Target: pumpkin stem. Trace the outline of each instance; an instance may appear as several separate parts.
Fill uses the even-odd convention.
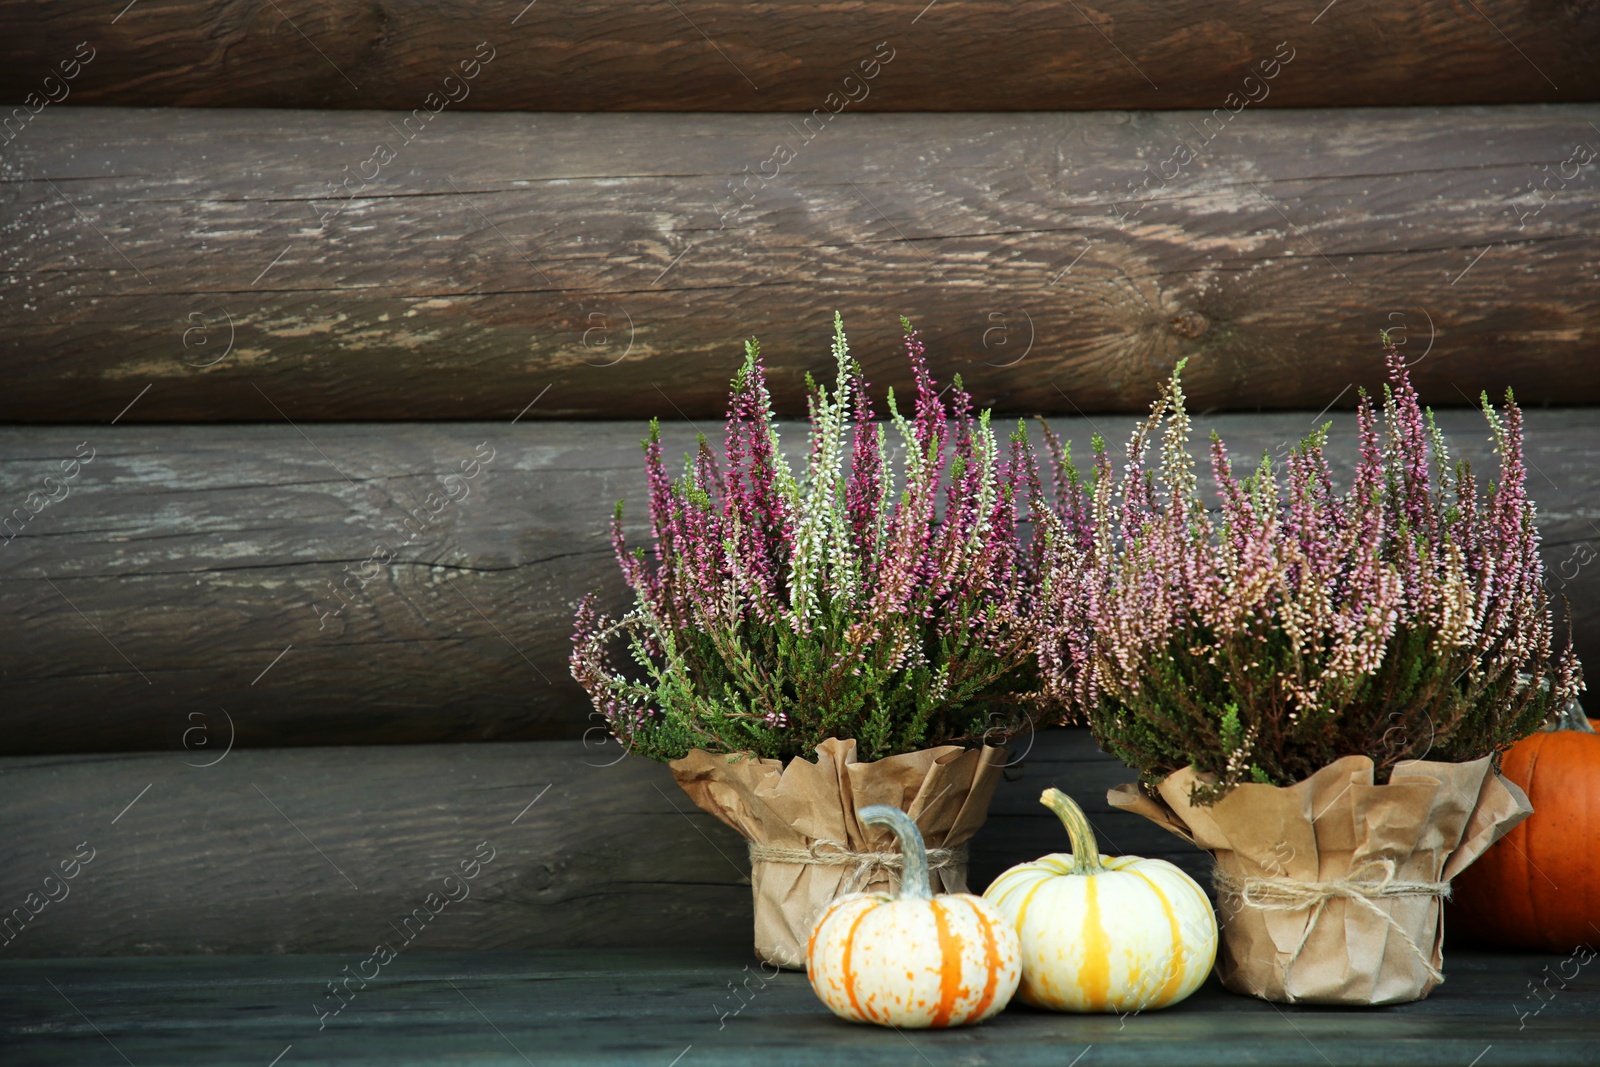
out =
[[[1096,874],[1106,870],[1100,860],[1097,841],[1088,819],[1080,807],[1070,797],[1052,786],[1044,791],[1040,799],[1042,803],[1057,815],[1066,829],[1071,842],[1074,861],[1072,873],[1078,875]]]
[[[898,899],[931,899],[932,895],[925,844],[919,829],[909,815],[898,808],[886,805],[873,805],[859,809],[858,818],[863,824],[889,827],[895,833],[902,855],[902,875]]]

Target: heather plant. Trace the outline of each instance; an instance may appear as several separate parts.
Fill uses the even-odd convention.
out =
[[[1192,799],[1210,803],[1243,781],[1291,785],[1344,755],[1368,755],[1380,784],[1403,759],[1465,761],[1501,752],[1562,708],[1583,685],[1570,643],[1556,650],[1532,504],[1525,491],[1521,414],[1509,390],[1502,411],[1481,400],[1500,466],[1500,481],[1481,491],[1466,461],[1452,461],[1431,413],[1421,408],[1398,353],[1385,336],[1388,376],[1381,414],[1363,391],[1358,408],[1359,459],[1349,491],[1337,494],[1324,452],[1328,424],[1303,439],[1281,473],[1267,456],[1250,476],[1235,480],[1224,443],[1213,433],[1210,452],[1219,508],[1209,513],[1198,495],[1179,367],[1129,443],[1127,465],[1118,479],[1098,438],[1089,506],[1090,547],[1055,560],[1054,619],[1043,646],[1044,686],[1050,698],[1083,710],[1101,746],[1140,771],[1147,786],[1189,764],[1216,777]],[[1159,433],[1160,466],[1147,470],[1145,454]]]
[[[838,374],[832,390],[810,381],[810,448],[805,470],[797,476],[781,452],[758,346],[752,341],[732,386],[721,456],[703,438],[677,480],[666,474],[657,422],[645,443],[654,552],[625,544],[620,501],[612,530],[616,556],[636,603],[620,619],[603,617],[588,597],[579,607],[570,667],[616,735],[631,751],[659,760],[679,758],[692,748],[781,759],[808,757],[826,737],[855,738],[860,758],[868,760],[945,743],[973,746],[1002,739],[1031,722],[1042,547],[1018,535],[1019,510],[1043,511],[1037,465],[1020,424],[1004,453],[956,377],[947,409],[916,332],[902,319],[916,390],[914,414],[906,418],[890,390],[886,406],[905,458],[898,480],[886,455],[886,434],[837,316],[832,350]]]

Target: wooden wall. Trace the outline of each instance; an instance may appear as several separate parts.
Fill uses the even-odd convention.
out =
[[[21,908],[61,859],[94,850],[73,889],[0,942],[14,956],[365,949],[482,841],[497,851],[479,891],[418,949],[746,944],[749,870],[737,837],[691,808],[663,768],[617,755],[565,670],[572,606],[585,591],[624,602],[606,534],[613,501],[627,500],[629,536],[642,537],[642,420],[662,415],[671,451],[716,428],[743,338],[759,334],[785,417],[799,415],[804,372],[827,370],[827,325],[839,308],[876,389],[906,385],[895,347],[901,313],[923,326],[940,377],[961,373],[981,403],[1005,413],[1044,413],[1083,449],[1095,431],[1119,443],[1179,357],[1201,429],[1218,428],[1242,463],[1286,448],[1325,417],[1343,473],[1353,457],[1348,407],[1381,376],[1376,332],[1393,330],[1455,447],[1492,473],[1476,396],[1514,386],[1528,411],[1528,453],[1552,589],[1569,598],[1578,651],[1600,663],[1600,417],[1600,138],[1600,7],[1563,2],[1023,2],[579,4],[141,0],[0,6],[0,686],[0,909]],[[1021,744],[974,852],[973,883],[1064,844],[1036,793],[1054,783],[1086,802],[1111,851],[1167,855],[1203,876],[1204,857],[1102,800],[1128,773],[1068,727]]]

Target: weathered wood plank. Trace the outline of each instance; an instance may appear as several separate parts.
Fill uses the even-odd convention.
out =
[[[1528,403],[1598,403],[1600,163],[1600,104],[1495,108],[985,115],[840,115],[819,131],[785,116],[441,114],[424,125],[404,114],[64,108],[47,111],[8,150],[0,192],[0,349],[9,369],[0,420],[133,421],[510,418],[548,387],[527,417],[718,417],[743,338],[761,337],[781,409],[801,415],[804,371],[825,369],[830,315],[841,308],[873,381],[904,386],[896,316],[918,320],[947,371],[961,371],[980,402],[1003,411],[1141,411],[1175,359],[1189,357],[1189,390],[1198,408],[1324,408],[1377,383],[1376,331],[1401,326],[1419,354],[1418,387],[1435,404],[1511,384]]]
[[[1592,57],[1600,48],[1600,22],[1586,4],[1461,4],[1432,0],[1403,5],[1350,4],[1330,9],[1290,0],[1111,0],[1087,8],[1042,0],[930,6],[925,0],[847,1],[819,7],[790,0],[705,0],[683,5],[588,2],[547,5],[390,0],[378,5],[319,5],[306,0],[146,1],[122,16],[81,0],[45,6],[10,0],[0,7],[0,33],[13,44],[0,84],[0,100],[19,104],[29,93],[62,92],[43,83],[87,39],[95,57],[69,87],[71,100],[99,104],[411,109],[432,92],[453,92],[464,108],[532,110],[801,111],[824,107],[829,93],[848,94],[864,109],[969,111],[1149,107],[1210,109],[1232,92],[1262,92],[1244,81],[1277,52],[1295,57],[1265,99],[1278,106],[1430,104],[1593,99],[1600,90]],[[443,84],[484,41],[495,58],[466,88]],[[860,77],[881,41],[891,61],[867,81]]]
[[[574,602],[591,589],[619,608],[625,592],[609,550],[609,521],[616,499],[626,498],[629,537],[643,543],[642,425],[625,423],[529,423],[508,424],[0,428],[0,560],[0,684],[6,692],[0,753],[174,749],[235,736],[238,746],[528,739],[578,736],[596,723],[565,667]],[[1529,411],[1530,490],[1539,503],[1553,587],[1571,598],[1582,656],[1600,663],[1600,414],[1580,409]],[[1280,455],[1319,419],[1305,413],[1202,417],[1194,440],[1216,427],[1243,466],[1265,451]],[[1459,409],[1439,413],[1454,447],[1492,473],[1481,415]],[[1134,422],[1127,417],[1051,420],[1083,456],[1096,429],[1120,447]],[[1354,455],[1352,416],[1335,413],[1331,456],[1348,479]],[[66,459],[94,454],[70,482],[44,483]],[[666,427],[668,453],[678,455],[693,441],[694,426]],[[35,491],[66,496],[29,517]],[[801,427],[789,425],[786,447],[804,448]],[[459,466],[487,456],[468,480]]]
[[[0,962],[0,1021],[13,1062],[42,1066],[121,1062],[108,1042],[134,1063],[262,1066],[281,1054],[283,1063],[561,1065],[833,1065],[967,1064],[982,1067],[1066,1067],[1069,1063],[1185,1067],[1463,1067],[1468,1064],[1570,1067],[1600,1063],[1593,1032],[1600,1017],[1600,982],[1593,967],[1583,968],[1535,1015],[1528,983],[1575,966],[1562,956],[1447,951],[1444,983],[1423,1002],[1367,1011],[1274,1005],[1224,992],[1214,980],[1173,1008],[1135,1015],[1079,1016],[1012,1007],[976,1029],[910,1032],[847,1024],[826,1012],[800,973],[764,974],[742,954],[716,951],[605,949],[563,952],[405,954],[365,987],[352,981],[353,1000],[321,1029],[311,1006],[361,955]]]
[[[538,742],[488,745],[380,746],[11,758],[0,760],[0,809],[8,813],[0,849],[0,902],[9,914],[65,859],[90,857],[60,898],[0,943],[6,955],[36,957],[165,953],[346,951],[369,949],[431,892],[462,894],[458,885],[438,887],[489,842],[467,898],[449,904],[411,941],[426,950],[661,945],[749,952],[752,919],[748,862],[739,836],[693,807],[663,766],[622,754],[616,743]],[[1007,770],[989,823],[974,844],[973,883],[981,889],[1006,866],[1066,848],[1061,827],[1036,804],[1043,786],[1056,784],[1080,798],[1108,841],[1130,852],[1171,857],[1203,879],[1208,858],[1145,820],[1107,808],[1105,789],[1130,779],[1130,771],[1096,750],[1085,728],[1041,732],[1022,761]]]

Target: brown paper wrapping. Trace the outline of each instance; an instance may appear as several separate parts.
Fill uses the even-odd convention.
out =
[[[1155,800],[1130,783],[1107,793],[1110,804],[1145,816],[1213,854],[1218,871],[1234,879],[1265,878],[1327,883],[1350,879],[1370,883],[1391,875],[1396,882],[1447,882],[1533,811],[1521,789],[1493,771],[1489,757],[1467,763],[1404,761],[1396,765],[1388,785],[1373,785],[1373,762],[1365,756],[1347,756],[1289,787],[1242,783],[1209,808],[1189,802],[1191,786],[1210,780],[1189,767],[1162,780]],[[1264,910],[1219,892],[1223,939],[1217,965],[1220,979],[1231,990],[1282,1003],[1389,1004],[1422,999],[1435,987],[1442,958],[1441,897],[1432,895],[1387,896],[1371,899],[1395,924],[1358,902],[1336,897],[1294,910]],[[1421,952],[1405,944],[1407,935]]]
[[[1004,763],[1003,749],[965,750],[955,745],[944,746],[858,763],[855,740],[829,739],[818,746],[816,763],[796,757],[785,767],[780,760],[712,754],[698,749],[668,764],[681,787],[700,808],[722,820],[750,841],[782,848],[809,849],[821,841],[838,842],[853,852],[879,852],[897,849],[889,830],[861,826],[856,815],[858,808],[881,803],[902,809],[915,820],[929,848],[954,848],[968,841],[983,824]],[[852,877],[851,867],[759,861],[752,864],[756,954],[763,960],[782,967],[805,968],[805,946],[816,919]],[[966,863],[960,862],[931,871],[936,892],[966,892]],[[884,891],[895,888],[881,870],[859,890]]]

